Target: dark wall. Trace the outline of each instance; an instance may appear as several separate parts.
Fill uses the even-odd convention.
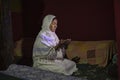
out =
[[[41,27],[40,28],[41,24],[41,19],[43,12],[44,8],[44,4],[43,0],[34,0],[36,1],[30,0],[22,0],[22,4],[23,16],[23,36],[26,37],[33,37],[31,38],[36,37],[37,33],[40,31]]]
[[[58,20],[58,26],[57,33],[60,39],[61,38],[70,38],[73,40],[100,40],[111,39],[115,39],[114,19],[114,13],[113,4],[113,0],[78,0],[74,1],[70,0],[38,0],[34,1],[30,0],[19,0],[22,1],[22,12],[12,14],[14,17],[13,23],[13,27],[17,26],[17,29],[13,28],[15,30],[13,30],[15,34],[14,34],[17,39],[19,39],[19,35],[21,37],[36,37],[37,33],[40,31],[41,27],[42,18],[47,14],[53,14],[57,16]],[[20,33],[21,34],[16,34],[16,33]],[[22,17],[21,16],[22,14]],[[22,22],[21,20],[22,19]],[[24,36],[21,36],[22,35]]]
[[[74,40],[98,40],[111,39],[115,39],[114,22],[114,13],[113,4],[113,0],[80,0],[74,0],[76,1],[70,0],[51,0],[44,0],[45,6],[44,16],[46,14],[53,14],[57,16],[58,18],[58,26],[57,33],[60,38],[72,38]]]
[[[115,21],[116,35],[117,44],[118,50],[117,48],[118,58],[118,62],[119,70],[118,68],[119,73],[119,77],[120,75],[120,0],[114,0],[114,4],[115,16]],[[118,78],[120,79],[120,77]]]
[[[37,1],[29,0],[12,0],[11,3],[12,20],[13,34],[14,41],[16,41],[22,39],[20,38],[27,37],[32,37],[30,38],[36,37],[37,33],[40,31],[41,27],[40,28],[41,22],[41,17],[43,13],[44,8],[44,4],[43,0],[35,0]]]
[[[12,13],[12,22],[13,32],[13,36],[14,42],[21,39],[23,36],[23,31],[22,26],[23,28],[22,19],[22,14],[21,13],[13,12]]]
[[[20,40],[23,36],[23,26],[22,17],[23,19],[22,12],[22,5],[21,0],[13,0],[9,3],[11,3],[11,14],[12,18],[11,16],[12,22],[11,20],[12,26],[13,37],[14,41]]]

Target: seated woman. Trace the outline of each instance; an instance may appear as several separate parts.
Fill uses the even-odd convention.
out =
[[[55,32],[57,27],[57,20],[55,16],[53,15],[47,15],[43,20],[42,29],[37,36],[33,47],[33,67],[39,68],[44,70],[53,71],[51,72],[61,73],[66,75],[70,75],[74,72],[77,71],[76,64],[76,63],[68,59],[64,58],[65,53],[64,52],[64,47],[63,45],[69,44],[70,39],[60,41],[57,36]]]

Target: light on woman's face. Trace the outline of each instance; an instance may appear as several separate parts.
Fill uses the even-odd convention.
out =
[[[55,19],[51,22],[50,26],[50,30],[53,32],[55,32],[57,27],[57,19]]]

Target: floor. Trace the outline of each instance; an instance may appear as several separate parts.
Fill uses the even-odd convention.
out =
[[[77,64],[77,68],[78,66],[79,70],[73,74],[73,76],[79,77],[83,77],[88,79],[89,80],[118,80],[117,67],[117,65],[116,64],[112,64],[110,63],[109,65],[103,68],[104,67],[99,67],[96,65],[82,64]]]

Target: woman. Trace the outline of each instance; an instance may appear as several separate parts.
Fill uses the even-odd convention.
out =
[[[53,15],[47,15],[43,20],[42,29],[37,36],[33,47],[33,67],[39,68],[41,69],[50,71],[60,73],[67,75],[71,75],[73,72],[77,71],[76,65],[73,61],[66,59],[64,59],[64,49],[62,46],[60,49],[60,44],[64,43],[64,41],[59,41],[59,40],[55,32],[57,27],[57,20],[55,16]]]

